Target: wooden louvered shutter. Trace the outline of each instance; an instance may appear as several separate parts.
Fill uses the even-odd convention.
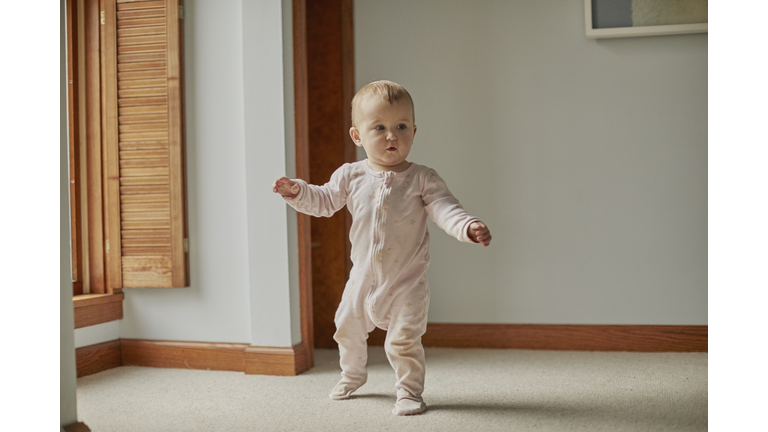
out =
[[[184,143],[182,9],[179,0],[136,1],[132,0],[104,0],[104,101],[106,162],[105,221],[110,250],[107,254],[108,280],[112,287],[135,288],[160,288],[189,286],[186,210],[186,183]]]

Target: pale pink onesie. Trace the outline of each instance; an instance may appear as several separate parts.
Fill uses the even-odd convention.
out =
[[[450,192],[445,183],[433,169],[412,163],[405,172],[376,172],[364,161],[345,164],[335,171],[329,182],[322,186],[310,185],[299,179],[300,191],[295,198],[285,200],[297,211],[314,216],[329,217],[346,204],[353,217],[350,233],[352,269],[335,316],[336,332],[333,338],[338,342],[343,379],[362,385],[366,380],[367,343],[368,333],[377,327],[387,330],[385,349],[389,360],[396,373],[398,397],[407,396],[403,390],[420,399],[424,386],[425,364],[421,336],[425,333],[430,295],[426,275],[429,262],[429,234],[427,228],[427,216],[449,234],[464,242],[472,242],[467,234],[469,224],[480,220],[469,215]]]

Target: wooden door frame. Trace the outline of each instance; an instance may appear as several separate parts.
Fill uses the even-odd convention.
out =
[[[334,115],[343,117],[344,134],[351,126],[351,119],[348,112],[355,88],[354,74],[353,15],[353,0],[325,0],[329,6],[340,11],[340,17],[335,28],[329,28],[327,23],[321,20],[307,21],[307,0],[293,0],[293,55],[296,156],[296,177],[309,181],[311,177],[310,132],[313,105],[310,99],[309,74],[323,68],[321,64],[309,64],[307,33],[308,26],[326,26],[322,29],[340,35],[341,43],[333,48],[341,59],[341,87],[337,91],[342,99],[341,110]],[[311,217],[300,213],[297,216],[301,329],[302,339],[308,350],[310,366],[314,365],[315,332],[313,306],[312,243]],[[343,220],[346,246],[334,253],[343,253],[347,278],[351,265],[348,233],[351,225],[351,216],[347,213]],[[354,144],[349,140],[342,144],[343,159],[349,162],[356,160]]]

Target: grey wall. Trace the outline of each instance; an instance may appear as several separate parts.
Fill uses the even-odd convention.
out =
[[[404,85],[414,97],[418,130],[410,160],[436,168],[467,209],[488,223],[495,239],[488,249],[459,243],[432,226],[432,261],[428,275],[432,292],[430,322],[546,323],[563,324],[707,324],[707,34],[599,40],[585,38],[583,0],[555,1],[355,0],[355,48],[357,88],[374,79],[391,79]]]

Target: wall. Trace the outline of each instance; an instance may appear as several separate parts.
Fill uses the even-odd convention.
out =
[[[292,42],[284,37],[291,34],[290,1],[271,0],[245,1],[187,1],[184,9],[187,166],[191,287],[178,289],[125,289],[124,320],[76,330],[77,347],[119,338],[186,341],[248,343],[259,346],[291,346],[301,341],[300,332],[295,225],[282,200],[271,192],[271,181],[292,170],[293,150]]]
[[[355,49],[357,87],[376,79],[391,79],[404,85],[415,99],[418,130],[410,160],[436,168],[467,209],[488,223],[494,238],[489,249],[459,243],[432,226],[432,263],[428,274],[432,293],[430,322],[707,325],[707,34],[588,41],[584,34],[584,1],[473,1],[449,0],[393,1],[355,0]]]

